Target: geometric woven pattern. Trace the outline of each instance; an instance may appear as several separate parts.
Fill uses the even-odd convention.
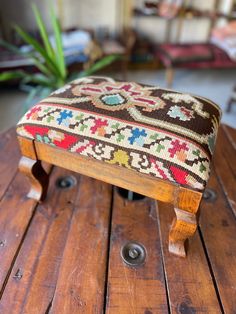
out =
[[[153,176],[195,189],[202,190],[205,186],[209,176],[210,161],[212,156],[221,113],[217,105],[204,98],[132,82],[119,82],[107,77],[88,77],[76,80],[56,91],[30,109],[18,123],[17,131],[18,135],[54,146],[71,152],[76,153],[109,163],[118,165],[136,171]]]

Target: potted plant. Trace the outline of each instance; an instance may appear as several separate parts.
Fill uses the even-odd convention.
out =
[[[110,55],[102,58],[81,72],[69,73],[66,65],[62,41],[62,34],[58,19],[52,7],[50,9],[50,16],[55,44],[52,45],[44,22],[38,9],[34,4],[32,6],[39,33],[41,38],[41,43],[32,36],[16,25],[15,30],[24,42],[31,47],[30,51],[23,51],[16,46],[2,40],[0,42],[1,45],[13,52],[32,59],[32,63],[37,69],[37,73],[30,73],[23,70],[7,71],[0,74],[0,82],[15,79],[20,79],[20,86],[29,93],[25,105],[27,107],[31,104],[33,99],[36,97],[40,99],[51,93],[52,91],[61,87],[73,79],[93,74],[94,73],[107,66],[120,57],[116,55]]]

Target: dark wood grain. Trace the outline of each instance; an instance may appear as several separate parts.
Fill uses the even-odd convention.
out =
[[[29,181],[17,171],[19,156],[18,148],[13,130],[0,136],[0,281],[1,289],[0,314],[19,313],[33,314],[104,313],[140,313],[144,314],[165,313],[193,314],[198,313],[235,313],[236,269],[236,244],[235,240],[236,228],[235,216],[236,212],[236,171],[236,130],[225,125],[221,126],[208,187],[216,192],[217,198],[213,200],[203,200],[201,204],[200,225],[196,234],[190,239],[188,255],[186,259],[179,258],[169,254],[167,248],[169,227],[174,214],[173,208],[169,204],[159,203],[156,217],[155,201],[148,199],[134,202],[125,200],[115,192],[112,202],[112,186],[84,176],[79,176],[72,172],[56,167],[51,174],[49,191],[47,200],[40,205],[26,197],[29,190]],[[147,254],[146,262],[142,267],[132,268],[122,262],[120,248],[128,241],[137,241],[145,246]],[[70,189],[59,190],[54,183],[57,178],[65,175],[74,176],[79,183]],[[51,166],[45,165],[47,173]],[[190,199],[185,204],[193,203]],[[141,185],[137,178],[137,185]]]
[[[236,183],[235,185],[236,177],[236,151],[235,146],[236,146],[235,142],[230,142],[223,128],[220,128],[216,147],[214,156],[213,161],[214,168],[221,184],[227,197],[228,201],[235,216],[236,216]]]
[[[233,138],[228,131],[229,129],[225,127],[223,127],[219,129],[218,137],[218,141],[219,145],[217,146],[220,146],[228,163],[232,173],[233,174],[235,178],[236,176],[236,163],[232,162],[234,159],[236,155],[236,143],[235,143]]]
[[[160,240],[158,234],[157,223],[155,209],[155,202],[149,199],[141,201],[131,202],[124,200],[115,190],[114,197],[111,236],[109,263],[107,299],[106,313],[112,314],[115,313],[121,313],[125,314],[132,313],[159,313],[161,314],[168,313],[164,275],[160,251]],[[145,246],[147,253],[147,258],[145,264],[139,267],[128,267],[122,260],[120,254],[121,247],[128,241],[136,241]]]
[[[228,138],[230,143],[234,148],[236,151],[236,133],[235,129],[227,125],[223,124],[221,127],[221,129],[223,129],[225,133]]]
[[[236,225],[235,218],[224,194],[213,170],[207,187],[213,189],[216,193],[217,197],[215,201],[203,201],[201,210],[200,223],[201,230],[209,259],[215,277],[221,300],[225,313],[235,313],[236,307],[236,300],[235,296],[236,286],[236,243],[235,239],[236,231]]]
[[[0,134],[0,177],[0,199],[1,199],[8,187],[11,181],[16,173],[18,165],[18,161],[20,158],[20,151],[17,142],[15,129],[13,128],[7,132]],[[11,165],[10,167],[8,166]]]
[[[158,208],[158,220],[161,237],[162,248],[168,291],[171,313],[201,313],[201,312],[214,314],[221,313],[221,311],[212,279],[209,270],[207,261],[198,232],[189,241],[189,247],[188,256],[186,259],[180,258],[170,255],[166,247],[166,241],[173,216],[173,211],[170,205],[162,203],[159,203]]]
[[[81,181],[79,194],[75,204],[74,211],[63,257],[54,298],[50,312],[55,314],[62,313],[102,313],[104,306],[104,300],[108,243],[110,217],[111,199],[111,186],[102,182],[84,176]]]
[[[20,247],[21,242],[27,229],[31,219],[33,215],[36,204],[35,201],[26,197],[29,185],[26,179],[23,174],[17,173],[16,177],[15,177],[1,201],[0,204],[0,240],[1,244],[0,249],[1,253],[0,276],[0,286],[3,290],[5,280],[7,279],[10,270],[18,251]]]
[[[55,183],[58,178],[68,176],[68,171],[58,168],[52,173],[48,198],[44,203],[38,206],[15,263],[6,286],[5,291],[0,304],[0,311],[6,311],[10,307],[14,313],[45,313],[53,297],[56,285],[59,267],[61,260],[74,206],[74,202],[78,192],[79,184],[79,175],[74,175],[77,183],[74,187],[67,189],[61,189],[55,188]],[[23,278],[16,278],[16,274],[19,270]]]

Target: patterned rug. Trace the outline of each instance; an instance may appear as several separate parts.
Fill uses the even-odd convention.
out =
[[[211,101],[204,98],[132,82],[120,82],[107,77],[88,77],[76,80],[56,91],[29,110],[18,123],[17,131],[18,135],[99,160],[124,167],[185,186],[200,190],[204,188],[208,179],[210,162],[212,156],[221,114],[219,107]]]

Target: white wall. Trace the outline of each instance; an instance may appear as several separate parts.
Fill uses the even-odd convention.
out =
[[[53,2],[55,3],[64,28],[76,27],[89,28],[105,27],[109,29],[113,32],[115,31],[119,24],[116,3],[120,0],[54,0]],[[4,27],[9,33],[9,29],[12,24],[16,23],[28,30],[32,30],[35,29],[35,24],[30,4],[33,1],[25,0],[0,0],[0,14]],[[47,25],[49,29],[51,29],[49,17],[49,2],[45,0],[33,0],[37,5],[42,13]]]
[[[47,2],[44,0],[31,0],[33,1],[25,0],[0,0],[0,16],[4,30],[4,31],[9,38],[11,34],[12,25],[17,24],[23,28],[27,30],[34,30],[36,27],[31,6],[31,3],[36,3],[39,9],[42,13],[47,26],[50,29],[48,6]],[[54,3],[55,0],[51,2]]]
[[[111,29],[111,32],[115,30],[117,26],[116,5],[117,0],[84,0],[80,1],[76,0],[66,0],[64,7],[65,8],[64,15],[64,27],[79,26],[87,28],[107,27]]]
[[[93,28],[102,27],[107,28],[112,32],[119,29],[121,18],[120,16],[123,9],[121,3],[127,3],[128,0],[52,0],[58,5],[58,12],[64,28],[76,27]],[[16,23],[29,30],[35,29],[35,24],[30,6],[31,0],[0,0],[0,14],[4,28],[9,34],[10,24]],[[165,40],[166,20],[153,17],[132,17],[131,22],[135,29],[157,42],[161,42]],[[204,41],[208,37],[210,22],[206,19],[184,20],[181,35],[181,41]],[[48,0],[33,0],[37,5],[43,14],[49,29],[50,27],[48,9]],[[195,7],[203,10],[211,9],[215,0],[191,0]],[[220,0],[220,7],[223,12],[227,13],[231,7],[233,0]],[[172,33],[171,37],[173,41],[175,40],[178,21],[174,21],[172,28]],[[134,5],[142,6],[143,0],[132,0]]]

